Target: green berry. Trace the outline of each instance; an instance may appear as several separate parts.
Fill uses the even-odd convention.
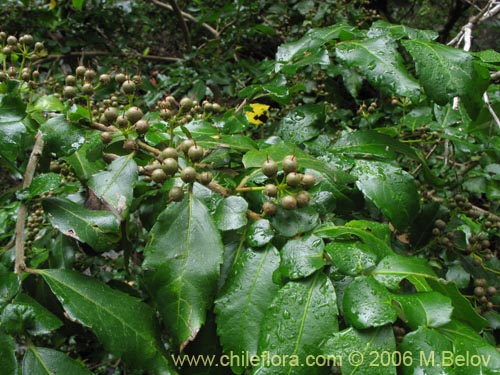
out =
[[[190,167],[188,166],[181,171],[180,176],[182,180],[186,183],[191,183],[195,181],[196,179],[196,170],[192,167]]]
[[[75,70],[75,74],[77,78],[81,78],[84,77],[85,73],[88,70],[84,67],[86,66],[79,65]]]
[[[178,157],[178,155],[177,150],[171,147],[168,147],[161,151],[161,158],[164,159],[170,158],[177,159]]]
[[[135,124],[135,128],[138,134],[145,134],[149,129],[149,123],[145,120],[142,119],[136,122],[138,123]]]
[[[283,159],[282,164],[283,171],[286,173],[297,172],[298,168],[298,163],[296,158],[295,155],[288,155]]]
[[[126,75],[122,73],[117,73],[115,77],[115,81],[120,85],[124,83],[127,79],[127,77]]]
[[[143,117],[143,113],[139,107],[132,107],[127,110],[126,115],[131,124],[135,124],[138,121]]]
[[[212,173],[207,171],[200,173],[198,177],[198,181],[203,185],[209,185],[213,178]]]
[[[300,184],[302,180],[302,176],[300,173],[294,172],[289,172],[286,177],[286,181],[287,185],[291,187],[295,187],[299,185]]]
[[[178,163],[176,159],[172,158],[167,158],[163,160],[162,164],[162,168],[167,175],[172,175],[176,173],[178,169]]]
[[[108,123],[112,123],[113,122],[117,119],[118,115],[118,110],[114,107],[110,107],[105,109],[104,114],[105,118]]]
[[[296,208],[297,206],[297,201],[295,197],[291,195],[287,195],[283,197],[280,202],[281,207],[287,210],[292,210]]]
[[[263,203],[262,210],[265,215],[273,216],[277,211],[277,207],[275,203],[271,201],[266,201]]]
[[[182,200],[184,196],[184,192],[182,188],[180,187],[172,187],[169,192],[169,197],[172,201],[176,201],[177,202],[182,201]]]
[[[100,135],[101,139],[104,144],[108,144],[112,141],[113,137],[112,133],[108,132],[102,132]]]
[[[310,202],[311,199],[310,194],[306,191],[301,191],[296,195],[297,205],[298,207],[302,207],[306,205]]]
[[[69,99],[73,98],[77,95],[77,91],[75,87],[73,86],[65,86],[63,89],[63,97]]]
[[[193,106],[193,101],[192,99],[188,97],[185,97],[181,99],[179,103],[180,107],[186,110],[188,110],[192,108]]]
[[[204,151],[202,147],[195,144],[196,145],[191,146],[188,151],[188,156],[193,162],[197,162],[203,159],[204,153]]]
[[[155,182],[159,183],[163,183],[167,178],[167,174],[161,169],[155,169],[151,174],[151,179]]]
[[[193,140],[191,139],[187,139],[183,141],[182,140],[180,147],[182,151],[186,154],[187,154],[190,148],[195,144]]]
[[[136,150],[137,150],[137,145],[135,141],[136,140],[129,139],[125,141],[123,145],[123,149],[128,152],[132,152]]]
[[[121,89],[126,95],[130,95],[135,93],[136,87],[135,83],[134,82],[130,80],[127,80],[122,84]]]
[[[278,171],[278,164],[274,161],[270,159],[267,159],[262,165],[262,172],[268,177],[274,177]]]
[[[266,186],[265,184],[264,192],[267,196],[272,197],[276,197],[278,193],[278,189],[276,185],[272,184],[267,184]]]
[[[316,180],[315,176],[309,173],[305,173],[304,175],[303,173],[301,184],[305,189],[309,189],[315,185]]]

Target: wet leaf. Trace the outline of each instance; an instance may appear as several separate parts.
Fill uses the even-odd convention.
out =
[[[224,251],[218,232],[211,215],[205,205],[197,198],[191,195],[187,199],[175,204],[170,204],[159,216],[150,233],[150,240],[145,249],[145,260],[142,267],[153,270],[146,275],[148,287],[158,308],[162,318],[175,339],[176,344],[182,349],[195,338],[206,318],[206,311],[212,304],[216,291]]]
[[[382,326],[386,324],[395,322],[397,318],[397,314],[391,302],[392,297],[385,287],[377,282],[373,277],[367,276],[359,276],[349,283],[345,289],[342,303],[343,307],[344,317],[348,323],[359,329]]]
[[[357,160],[353,173],[358,177],[357,186],[369,200],[374,203],[399,231],[404,231],[411,223],[419,211],[420,200],[417,188],[414,180],[412,176],[400,168],[397,168],[387,163],[375,161]]]
[[[0,332],[0,367],[2,370],[2,374],[9,375],[18,375],[18,365],[16,355],[16,343],[12,336],[6,335]]]
[[[44,134],[45,146],[58,156],[68,156],[80,148],[85,141],[85,135],[84,131],[66,120],[65,115],[58,115],[51,118],[41,125],[40,129]]]
[[[222,200],[217,206],[214,216],[215,222],[219,230],[224,231],[240,229],[247,224],[247,219],[246,214],[248,207],[248,203],[244,198],[237,196],[231,196]]]
[[[354,276],[359,274],[365,270],[375,266],[377,263],[377,255],[372,251],[371,247],[360,241],[335,241],[327,244],[325,250],[334,265],[338,268],[340,272],[346,275]]]
[[[331,364],[342,368],[342,374],[371,375],[383,370],[383,374],[396,375],[396,369],[395,364],[399,362],[396,357],[391,353],[396,353],[396,343],[392,329],[390,324],[382,327],[360,330],[351,327],[336,333],[322,346],[324,356],[330,357],[333,362]],[[389,354],[392,358],[381,360],[382,356]]]
[[[311,275],[325,265],[325,261],[323,255],[324,244],[321,238],[311,235],[302,239],[294,240],[289,240],[283,247],[280,252],[281,260],[279,270],[281,275],[292,280],[304,278]]]
[[[26,137],[27,130],[22,121],[26,115],[26,105],[17,93],[17,88],[7,94],[0,97],[0,155],[6,156],[9,160],[14,161],[21,150],[23,145],[23,137]]]
[[[16,193],[16,197],[21,200],[28,200],[53,190],[57,188],[61,185],[61,175],[54,173],[45,173],[37,176],[33,179],[29,187],[20,190]]]
[[[64,105],[59,98],[53,95],[45,95],[38,98],[35,102],[33,106],[33,110],[40,112],[62,112],[64,109]]]
[[[134,153],[129,155],[120,157],[114,160],[108,167],[106,171],[102,171],[91,176],[87,184],[93,191],[96,196],[111,206],[114,212],[121,216],[126,216],[133,198],[133,189],[138,177],[137,165],[133,158]]]
[[[420,258],[403,256],[395,254],[387,256],[383,259],[371,273],[377,281],[391,289],[396,289],[399,287],[399,283],[404,279],[415,277],[420,277],[432,279],[437,278],[432,268],[428,265],[426,260]]]
[[[260,375],[265,374],[327,374],[329,370],[325,367],[299,366],[306,363],[306,355],[321,355],[320,343],[338,330],[336,293],[331,282],[322,272],[318,272],[305,280],[289,282],[279,290],[273,302],[267,311],[261,326],[261,334],[259,342],[259,355],[268,352],[270,357],[275,356],[282,358],[286,355],[288,360],[280,366],[274,367],[264,361],[257,366],[252,373]]]
[[[17,294],[20,289],[20,281],[18,276],[13,272],[0,272],[0,312],[2,307],[6,304]]]
[[[447,323],[451,320],[451,315],[453,311],[453,307],[450,299],[437,292],[423,292],[404,295],[398,294],[393,296],[394,299],[398,304],[401,310],[400,318],[412,329],[415,330],[420,326],[429,327],[436,327],[441,326]]]
[[[279,253],[273,246],[269,246],[265,250],[259,251],[248,249],[242,251],[241,255],[235,263],[226,283],[215,302],[215,309],[218,333],[225,353],[246,353],[250,356],[257,355],[258,341],[261,322],[267,309],[273,300],[279,288],[272,280],[273,273],[279,265]]]
[[[52,349],[39,347],[29,346],[24,356],[22,364],[22,375],[30,375],[34,374],[41,375],[63,374],[86,375],[92,375],[92,373],[84,367],[81,363],[74,360],[65,354],[61,352]]]
[[[391,40],[385,37],[377,37],[377,38],[362,40],[354,40],[338,43],[335,50],[336,55],[339,60],[346,65],[351,68],[355,67],[360,70],[362,75],[364,75],[371,85],[390,95],[396,95],[416,99],[419,94],[419,85],[416,81],[407,71],[404,64],[403,59],[397,50],[397,45]]]
[[[105,349],[117,356],[122,358],[133,367],[146,369],[156,374],[176,374],[164,353],[159,337],[159,330],[156,323],[154,311],[140,300],[122,292],[113,289],[96,279],[86,276],[74,271],[64,270],[47,269],[38,271],[44,279],[63,306],[70,318],[91,329],[103,345]]]
[[[252,247],[260,247],[265,245],[269,243],[273,239],[275,234],[268,219],[261,219],[251,223],[247,231],[246,238],[247,244]]]
[[[324,122],[325,116],[325,106],[318,104],[311,104],[307,105],[298,106],[291,110],[281,119],[279,127],[278,134],[282,137],[284,141],[298,144],[309,140],[320,134],[320,126]]]
[[[120,239],[119,221],[114,213],[107,211],[100,211],[88,210],[73,202],[65,199],[57,198],[46,198],[43,202],[44,208],[48,215],[51,224],[65,235],[88,244],[97,251],[103,251],[107,250]]]
[[[305,233],[311,230],[317,226],[319,219],[319,215],[313,207],[307,206],[302,208],[293,210],[278,209],[277,213],[271,219],[272,227],[281,235],[285,237],[292,237],[300,233]]]

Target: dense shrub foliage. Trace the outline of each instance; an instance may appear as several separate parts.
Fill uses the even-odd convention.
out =
[[[0,32],[0,367],[3,374],[352,374],[492,374],[500,372],[497,336],[499,324],[500,141],[499,53],[492,49],[470,52],[438,42],[439,32],[386,22],[366,2],[308,1],[233,3],[214,9],[211,2],[193,2],[191,10],[200,11],[186,34],[181,18],[171,17],[178,30],[169,47],[137,36],[156,29],[157,3],[74,1],[64,5],[36,3],[30,7],[7,5],[10,23],[33,12],[49,16],[37,31],[33,18],[26,18],[26,32]],[[120,38],[92,45],[99,54],[71,54],[73,44],[95,43],[100,37],[79,30],[94,11],[96,34],[118,19],[118,30],[126,29]],[[75,33],[46,41],[37,37],[50,27]],[[230,22],[249,27],[245,34]],[[158,59],[171,52],[169,61]],[[176,1],[167,4],[175,12]]]

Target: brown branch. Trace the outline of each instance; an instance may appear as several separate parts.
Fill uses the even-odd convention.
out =
[[[84,56],[109,56],[111,52],[105,51],[94,50],[96,51],[91,51],[71,52],[64,54],[51,54],[33,62],[33,64],[40,64],[45,62],[49,60],[59,59],[63,58],[67,56],[73,56],[77,57]],[[138,53],[129,54],[123,53],[115,56],[119,57],[132,57],[145,60],[152,60],[161,61],[174,62],[183,61],[183,58],[166,56],[148,55],[143,55]]]
[[[211,33],[216,39],[220,39],[220,33],[207,23],[201,23],[201,26]],[[198,24],[200,24],[199,20],[190,14],[185,12],[184,13],[181,9],[181,15],[188,20]],[[154,3],[162,7],[171,11],[173,11],[174,10],[172,6],[168,4],[166,4],[158,0],[150,0]]]
[[[19,274],[26,268],[25,259],[24,237],[25,221],[27,210],[26,204],[21,201],[20,203],[16,225],[15,234],[15,267],[14,271]],[[42,132],[38,131],[35,137],[35,143],[27,164],[22,187],[25,188],[29,187],[33,179],[38,162],[43,150],[44,144]]]
[[[139,140],[137,140],[137,143],[138,147],[144,150],[159,156],[160,154],[161,156],[161,151]]]

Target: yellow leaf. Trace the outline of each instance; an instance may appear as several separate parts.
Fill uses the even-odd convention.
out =
[[[269,111],[270,106],[265,104],[259,103],[253,103],[248,105],[251,107],[252,111],[246,111],[246,115],[249,123],[255,125],[261,125],[265,122],[266,122],[269,116]]]
[[[49,9],[52,10],[55,8],[56,8],[57,4],[56,0],[50,0]]]

